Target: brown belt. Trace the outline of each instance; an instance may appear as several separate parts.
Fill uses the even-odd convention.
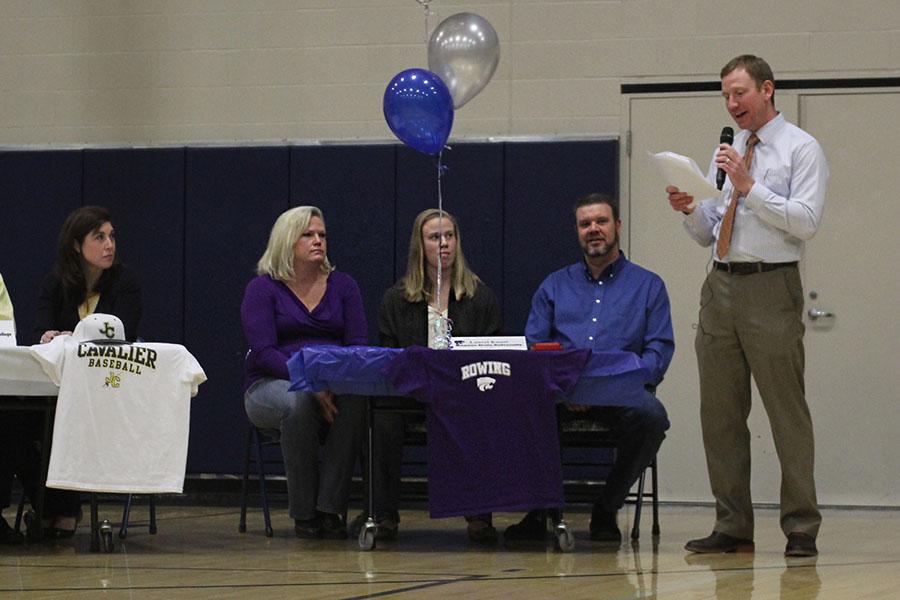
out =
[[[792,262],[771,263],[763,262],[734,262],[730,263],[718,262],[714,263],[716,269],[728,272],[735,275],[745,275],[770,271],[787,267],[796,267],[798,264],[797,260]]]

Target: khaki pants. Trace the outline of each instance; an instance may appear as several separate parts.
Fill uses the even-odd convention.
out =
[[[812,424],[804,393],[803,292],[797,267],[785,267],[771,271],[746,275],[736,275],[713,269],[702,286],[698,333],[695,342],[700,378],[702,431],[712,492],[716,500],[716,531],[740,538],[753,539],[754,527],[750,488],[751,465],[750,434],[746,421],[751,407],[751,374],[758,387],[769,420],[782,473],[780,496],[781,527],[785,534],[800,532],[816,537],[821,520],[817,505],[814,477],[814,444]]]

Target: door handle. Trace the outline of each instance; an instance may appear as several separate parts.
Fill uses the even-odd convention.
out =
[[[820,309],[814,308],[810,308],[807,313],[810,320],[815,321],[820,318],[825,318],[834,317],[835,315],[828,311]]]

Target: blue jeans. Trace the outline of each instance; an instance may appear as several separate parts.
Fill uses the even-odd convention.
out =
[[[260,429],[278,429],[281,433],[281,443],[287,482],[290,516],[295,519],[311,519],[317,517],[317,511],[334,514],[342,514],[346,511],[353,472],[363,439],[365,406],[363,397],[348,395],[334,397],[338,413],[332,426],[327,426],[321,415],[318,402],[310,393],[289,391],[290,381],[266,378],[255,382],[245,394],[245,409],[251,422]],[[324,457],[319,463],[319,432],[324,427],[328,427],[324,442]]]

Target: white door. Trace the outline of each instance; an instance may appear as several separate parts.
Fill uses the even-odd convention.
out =
[[[831,172],[823,226],[808,246],[804,269],[805,309],[832,313],[834,317],[807,318],[806,348],[807,352],[807,395],[816,428],[817,452],[816,472],[821,503],[900,506],[900,321],[895,303],[900,296],[900,171],[894,145],[900,134],[900,93],[804,95],[800,100],[800,125],[818,139],[826,152]]]
[[[898,170],[882,167],[891,161],[880,140],[893,140],[898,94],[800,95],[779,90],[776,95],[777,108],[820,139],[832,171],[823,226],[809,246],[801,268],[806,292],[816,291],[817,300],[807,299],[806,307],[838,315],[807,322],[807,393],[816,430],[818,495],[822,504],[900,505],[896,473],[900,472],[900,410],[895,406],[900,379],[898,327],[890,312],[900,278],[890,269],[900,247],[892,230],[900,214],[885,192],[898,189]],[[710,257],[710,249],[700,247],[683,231],[680,216],[673,212],[665,199],[664,184],[647,158],[646,151],[670,150],[693,157],[705,172],[722,127],[733,124],[718,93],[628,99],[632,150],[631,158],[622,162],[629,257],[663,276],[670,293],[676,338],[676,354],[659,394],[668,409],[672,426],[660,456],[661,490],[665,498],[678,501],[711,501],[699,425],[699,390],[693,345],[700,289]],[[753,449],[753,492],[756,503],[778,503],[780,473],[765,413],[754,389],[754,405],[750,419]]]

